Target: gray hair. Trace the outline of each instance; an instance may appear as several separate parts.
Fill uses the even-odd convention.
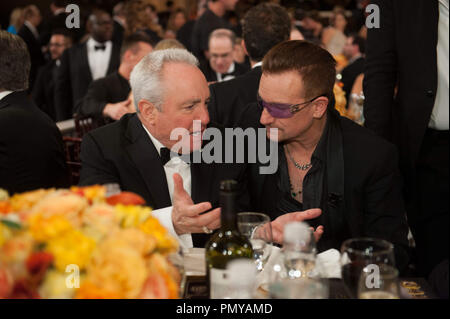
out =
[[[139,114],[138,104],[140,100],[144,99],[154,104],[157,109],[161,111],[164,97],[164,89],[161,84],[162,69],[166,63],[183,63],[198,67],[199,63],[196,57],[186,50],[184,49],[172,48],[174,49],[170,49],[154,51],[145,56],[133,69],[130,76],[130,84],[133,94],[135,108]]]

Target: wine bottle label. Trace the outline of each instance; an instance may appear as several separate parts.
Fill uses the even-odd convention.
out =
[[[223,299],[227,297],[228,295],[228,291],[229,287],[228,280],[227,271],[223,269],[214,268],[210,268],[210,298],[213,299]]]

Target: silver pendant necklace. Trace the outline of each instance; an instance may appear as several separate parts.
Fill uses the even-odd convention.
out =
[[[295,161],[292,156],[287,146],[285,144],[285,147],[287,151],[289,157],[292,162],[296,168],[300,170],[305,171],[312,167],[312,163],[311,162],[306,164],[300,164]]]

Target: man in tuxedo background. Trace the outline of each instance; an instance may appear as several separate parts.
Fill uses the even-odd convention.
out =
[[[49,49],[51,60],[39,69],[37,77],[32,92],[32,97],[37,106],[56,122],[56,111],[54,103],[55,97],[55,87],[56,73],[61,63],[60,59],[63,52],[72,46],[72,40],[71,35],[64,29],[54,30],[51,36],[49,44]]]
[[[39,33],[37,28],[41,24],[42,18],[40,11],[35,5],[30,5],[24,8],[24,23],[20,30],[18,31],[18,35],[24,40],[28,48],[31,60],[31,65],[28,90],[31,91],[34,85],[35,80],[39,67],[43,65],[45,62],[44,56],[42,52],[42,45]]]
[[[365,40],[361,37],[357,35],[352,35],[347,38],[346,43],[344,47],[343,53],[348,61],[348,65],[343,69],[341,73],[342,77],[343,89],[346,96],[347,102],[349,102],[352,89],[355,81],[358,76],[364,72],[364,66],[365,60],[364,56],[365,52]]]
[[[99,122],[110,122],[113,120],[118,120],[125,114],[130,112],[130,109],[135,110],[131,103],[129,96],[131,89],[129,83],[130,74],[135,65],[146,55],[152,51],[150,40],[146,35],[137,33],[129,36],[124,39],[121,49],[121,62],[118,71],[114,72],[103,78],[93,81],[89,86],[88,91],[79,110],[79,114],[92,117]]]
[[[91,82],[112,73],[118,69],[120,62],[120,46],[111,41],[113,29],[111,16],[105,11],[99,10],[95,10],[90,16],[88,22],[88,29],[90,29],[90,37],[86,42],[78,44],[67,50],[63,54],[61,58],[61,65],[58,70],[56,83],[55,94],[56,120],[60,121],[72,118],[73,114],[77,112]]]
[[[33,190],[41,188],[64,187],[68,186],[64,151],[61,133],[52,120],[41,111],[27,96],[28,79],[30,67],[30,57],[25,43],[20,37],[0,30],[0,162],[0,188],[5,189],[11,194]]]
[[[210,115],[212,121],[219,123],[227,127],[235,127],[240,118],[241,113],[247,104],[257,101],[256,100],[261,74],[261,62],[264,56],[271,48],[280,43],[289,39],[291,27],[289,16],[286,10],[282,7],[276,4],[270,3],[263,3],[250,9],[246,14],[243,21],[243,46],[250,59],[252,70],[243,75],[229,81],[210,85],[211,99],[208,107]]]
[[[224,163],[190,163],[187,159],[191,153],[180,156],[171,156],[172,147],[181,142],[184,146],[188,146],[190,152],[199,152],[202,145],[203,133],[208,125],[211,126],[207,106],[210,94],[205,77],[198,68],[198,60],[190,53],[183,49],[170,49],[151,52],[141,60],[132,71],[130,81],[137,113],[124,115],[119,121],[90,132],[84,136],[81,150],[82,168],[80,185],[117,183],[122,190],[135,192],[143,197],[149,206],[154,207],[153,215],[179,240],[182,247],[203,247],[211,231],[220,226],[220,209],[216,208],[219,203],[219,185],[222,180],[233,179],[240,182],[239,209],[247,210],[249,201],[246,185],[246,168],[244,164]],[[284,223],[294,220],[303,220],[321,213],[317,210],[284,215],[281,219],[274,221],[275,229],[282,229]],[[171,139],[172,130],[183,128],[189,132],[187,136],[176,136],[176,140]],[[194,120],[201,122],[198,128],[193,125]]]
[[[123,41],[124,33],[126,27],[125,6],[124,2],[119,2],[114,6],[113,11],[113,32],[112,41],[120,45]]]
[[[373,1],[380,9],[380,28],[368,29],[368,35],[364,85],[365,101],[364,106],[365,126],[397,145],[400,155],[400,167],[404,180],[404,195],[407,208],[408,220],[416,245],[417,276],[426,276],[436,265],[447,260],[447,272],[440,281],[446,289],[448,299],[449,207],[448,199],[449,195],[449,82],[448,64],[449,60],[449,0],[424,1],[420,0],[392,0],[380,1]]]
[[[207,8],[196,21],[193,28],[191,39],[191,47],[192,51],[202,64],[206,59],[206,52],[208,49],[208,42],[210,34],[215,30],[221,28],[232,29],[231,25],[224,17],[227,11],[233,11],[238,0],[207,0]]]
[[[233,55],[235,44],[235,36],[232,30],[224,29],[216,29],[210,34],[208,48],[208,61],[202,63],[200,67],[206,78],[208,83],[215,82],[221,82],[230,80],[247,72],[247,68],[243,65],[234,62]]]

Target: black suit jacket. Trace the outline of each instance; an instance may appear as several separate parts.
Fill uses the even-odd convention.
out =
[[[43,65],[45,61],[41,48],[41,44],[40,39],[36,39],[36,38],[30,29],[24,24],[17,33],[23,39],[26,44],[29,51],[31,63],[30,75],[29,80],[29,93],[32,89],[37,75],[38,68]]]
[[[44,112],[53,120],[56,121],[56,112],[54,104],[55,94],[55,81],[57,68],[55,60],[49,62],[43,66],[39,69],[38,73],[32,93],[32,97],[37,106]]]
[[[113,26],[113,32],[112,41],[116,43],[119,47],[122,45],[124,34],[125,29],[124,28],[120,23],[115,20],[114,19]]]
[[[74,46],[69,49],[65,50],[61,58],[61,64],[58,69],[55,90],[55,104],[57,121],[60,121],[72,118],[73,114],[77,112],[82,100],[87,92],[89,84],[93,81],[89,65],[86,42]],[[120,62],[120,48],[114,41],[113,44],[107,75],[118,69]]]
[[[79,112],[82,115],[100,119],[103,119],[103,110],[107,103],[117,103],[126,100],[131,90],[130,86],[127,80],[124,78],[116,71],[105,77],[92,82],[89,86],[88,91],[80,107]]]
[[[121,120],[90,132],[84,135],[81,150],[82,171],[79,184],[84,185],[118,183],[122,190],[136,193],[142,196],[148,205],[155,209],[167,207],[172,205],[169,194],[165,172],[159,155],[136,114],[126,114]],[[239,202],[242,209],[248,209],[248,198],[245,192],[245,167],[238,164],[218,164],[192,163],[191,168],[191,175],[192,181],[191,196],[195,204],[208,200],[214,208],[219,206],[219,189],[220,181],[227,179],[233,179],[242,181],[241,185],[243,190]],[[194,234],[193,238],[195,247],[203,247],[208,237],[203,234]]]
[[[312,226],[324,225],[324,233],[317,246],[320,251],[335,248],[339,250],[344,240],[357,237],[372,237],[385,239],[394,244],[397,264],[400,269],[404,269],[408,262],[409,256],[407,235],[408,231],[401,191],[401,180],[397,165],[397,152],[394,146],[368,130],[341,116],[334,110],[329,112],[328,121],[328,132],[317,145],[322,145],[324,174],[320,190],[322,197],[315,198],[316,193],[307,200],[304,193],[303,209],[321,208],[323,212],[321,216],[307,222]],[[279,187],[280,168],[275,174],[265,175],[258,174],[259,164],[252,164],[249,171],[250,181],[248,187],[251,194],[252,208],[269,214],[273,219],[284,213],[295,211],[295,208],[286,207],[286,211],[281,211],[278,206],[284,196]],[[243,113],[241,124],[243,128],[260,126],[259,119],[261,113],[255,104],[250,104]],[[319,207],[315,206],[318,201]]]
[[[261,67],[257,66],[245,74],[229,81],[217,83],[210,85],[211,98],[208,107],[211,121],[216,122],[227,127],[236,127],[237,124],[241,117],[241,113],[249,103],[256,102],[257,98],[257,93],[259,88],[259,84],[262,73]]]
[[[347,66],[343,69],[341,74],[342,76],[343,89],[345,93],[347,101],[347,107],[348,105],[349,99],[354,83],[356,79],[360,74],[364,72],[364,66],[365,60],[362,56]]]
[[[439,12],[438,1],[416,0],[377,0],[372,2],[379,6],[380,10],[382,27],[378,29],[374,28],[368,30],[364,84],[365,102],[364,106],[365,126],[396,144],[399,149],[401,167],[406,179],[404,184],[408,187],[413,184],[414,168],[433,108],[437,89],[437,58],[438,24]],[[395,96],[395,88],[398,84],[398,91]]]
[[[23,192],[41,188],[62,187],[67,187],[68,175],[66,169],[64,150],[61,133],[51,119],[36,107],[34,103],[28,99],[25,92],[13,92],[0,100],[0,188],[4,188],[12,194],[18,192]]]

